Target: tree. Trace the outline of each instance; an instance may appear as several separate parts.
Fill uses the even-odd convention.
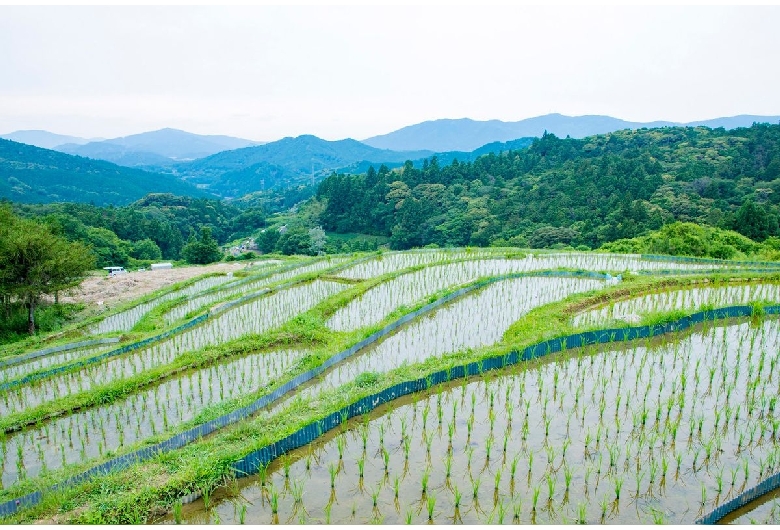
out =
[[[74,287],[79,284],[87,272],[94,267],[95,259],[89,248],[79,242],[68,242],[65,238],[55,235],[48,226],[31,220],[11,218],[8,225],[0,234],[0,292],[10,299],[14,298],[24,303],[28,311],[28,331],[31,335],[35,333],[35,311],[43,295],[52,294]]]
[[[162,254],[158,245],[150,239],[142,239],[144,240],[137,241],[132,244],[132,248],[130,254],[133,257],[139,260],[158,260],[162,259]]]
[[[278,229],[273,229],[269,228],[262,231],[256,239],[256,243],[259,249],[263,253],[272,253],[275,249],[280,236]]]
[[[736,212],[734,220],[734,230],[754,240],[759,242],[764,240],[775,232],[777,228],[777,221],[770,216],[763,207],[754,203],[748,198]]]
[[[312,245],[311,238],[308,230],[300,226],[291,226],[285,233],[281,235],[277,243],[277,247],[284,255],[307,255],[311,253]]]
[[[98,267],[111,266],[124,266],[128,265],[131,247],[130,243],[119,238],[115,233],[108,229],[102,228],[89,227],[86,231],[89,243],[96,258]]]
[[[197,241],[193,235],[182,250],[182,256],[188,263],[195,264],[206,264],[215,262],[220,260],[223,254],[216,240],[212,235],[211,228],[207,226],[203,226],[200,230],[200,236]]]
[[[322,227],[318,226],[319,227],[312,228],[308,230],[310,241],[310,251],[312,255],[320,255],[324,253],[323,252],[327,242],[327,237]]]

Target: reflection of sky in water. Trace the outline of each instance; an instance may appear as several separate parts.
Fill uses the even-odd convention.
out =
[[[344,434],[339,428],[292,454],[287,479],[281,457],[269,466],[268,480],[279,494],[278,522],[324,523],[326,505],[330,504],[330,523],[404,523],[409,512],[413,523],[422,524],[428,521],[428,497],[434,497],[433,522],[496,523],[503,510],[505,523],[512,522],[517,507],[519,523],[573,523],[581,513],[587,523],[652,524],[656,517],[668,523],[688,524],[780,468],[780,449],[772,432],[780,411],[770,409],[770,398],[775,398],[780,354],[780,326],[777,320],[768,320],[758,326],[746,323],[709,327],[675,341],[648,347],[646,340],[620,349],[577,351],[496,373],[489,378],[455,382],[440,394],[408,396],[398,400],[365,425],[362,418],[354,419]],[[240,497],[229,496],[204,513],[201,502],[193,505],[186,520],[198,524],[219,519],[224,523],[237,523],[242,506],[246,507],[246,523],[265,524],[275,521],[270,509],[267,488],[262,494],[257,476],[241,482]],[[333,490],[330,485],[329,468],[338,469]],[[456,486],[462,497],[458,511],[454,505]],[[428,474],[427,495],[422,495],[422,478]],[[304,491],[300,504],[295,504],[295,489]],[[532,510],[534,490],[539,489],[536,511]],[[620,501],[615,501],[616,482],[620,481]],[[361,459],[365,472],[361,481],[358,470]]]
[[[298,393],[304,397],[312,396],[319,392],[336,387],[353,380],[362,372],[387,372],[404,364],[421,362],[426,359],[498,342],[509,327],[523,315],[535,308],[562,299],[571,294],[601,288],[605,283],[599,280],[549,277],[526,277],[496,282],[477,293],[468,295],[449,304],[404,326],[397,332],[325,373],[320,381]]]
[[[694,310],[706,305],[716,308],[738,305],[746,305],[758,301],[771,301],[780,304],[780,285],[774,284],[751,284],[747,285],[716,287],[700,287],[689,289],[668,290],[614,303],[604,307],[585,312],[575,316],[572,320],[574,326],[604,326],[611,320],[631,319],[637,315],[660,311],[685,310]]]
[[[23,410],[52,399],[92,388],[96,386],[127,377],[171,362],[180,354],[229,341],[248,334],[261,333],[278,326],[330,296],[347,288],[344,284],[317,280],[303,285],[295,286],[230,309],[204,323],[151,346],[101,363],[97,363],[81,370],[52,377],[31,386],[27,386],[4,393],[0,402],[0,413],[7,414]]]

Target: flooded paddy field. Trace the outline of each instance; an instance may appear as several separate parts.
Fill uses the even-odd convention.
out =
[[[124,447],[168,431],[196,417],[206,409],[258,391],[266,385],[282,376],[308,352],[297,350],[281,350],[254,354],[180,374],[110,404],[97,406],[46,422],[5,436],[0,444],[0,468],[3,488],[8,488],[20,479],[37,477],[42,471],[59,469],[69,464],[80,463],[99,458]]]
[[[64,373],[17,388],[0,392],[0,414],[9,414],[42,404],[48,401],[92,389],[98,386],[118,380],[170,363],[181,354],[236,339],[244,335],[260,333],[278,326],[330,296],[346,288],[344,284],[317,280],[312,282],[287,288],[227,310],[202,324],[147,347],[71,372]]]
[[[512,523],[688,523],[780,468],[780,413],[776,408],[780,327],[775,319],[757,325],[743,322],[701,328],[685,336],[658,343],[639,342],[621,349],[587,349],[448,386],[428,396],[420,395],[398,401],[274,462],[260,475],[239,482],[238,496],[216,491],[207,510],[199,500],[182,515],[188,522],[307,523],[425,523]]]
[[[484,277],[490,277],[519,272],[526,270],[525,260],[503,259],[479,259],[426,267],[418,271],[405,274],[377,285],[336,312],[327,322],[328,327],[337,331],[349,331],[376,324],[400,307],[422,301],[444,289],[459,286]]]
[[[337,258],[326,259],[310,264],[303,264],[290,270],[269,275],[266,268],[257,280],[242,280],[234,283],[237,285],[227,285],[223,288],[210,293],[187,300],[166,312],[163,317],[167,324],[171,324],[194,312],[210,306],[216,303],[236,296],[249,294],[260,290],[272,284],[284,281],[301,275],[324,270],[346,260]]]
[[[108,316],[88,329],[91,334],[100,334],[129,331],[151,310],[168,301],[181,297],[185,297],[217,286],[233,280],[233,277],[226,276],[214,276],[199,280],[187,287],[169,293],[130,308],[124,311]]]
[[[330,390],[356,379],[360,374],[367,373],[375,377],[406,364],[411,364],[463,350],[493,344],[499,341],[510,325],[534,308],[562,299],[574,293],[603,288],[603,280],[557,277],[520,277],[496,282],[478,292],[456,300],[431,313],[413,321],[381,341],[364,349],[353,357],[344,361],[325,373],[320,379],[300,391],[296,398],[315,399],[318,393]]]
[[[21,378],[31,373],[74,361],[80,359],[91,357],[117,347],[115,343],[73,349],[60,352],[55,352],[49,355],[42,356],[22,362],[0,368],[0,383],[4,383],[10,381]]]
[[[780,470],[780,415],[777,413],[780,327],[778,320],[760,315],[750,321],[721,321],[652,340],[566,352],[407,396],[325,434],[314,442],[273,461],[258,474],[213,491],[194,483],[179,493],[186,502],[167,503],[168,516],[152,516],[151,522],[338,523],[689,523]],[[606,299],[595,294],[620,282],[620,287],[603,293],[639,292],[634,297],[554,318],[563,327],[603,328],[636,323],[656,313],[688,313],[705,308],[778,303],[780,286],[770,281],[711,283],[721,277],[675,279],[682,287],[658,289],[662,283],[628,274],[622,284],[619,279],[561,275],[561,269],[619,274],[632,271],[690,273],[740,268],[728,262],[688,262],[596,253],[522,253],[505,249],[455,249],[309,260],[286,268],[284,263],[267,264],[246,278],[208,278],[135,307],[111,324],[115,331],[131,328],[158,305],[175,300],[165,315],[159,309],[152,315],[170,326],[209,310],[208,320],[119,356],[0,391],[0,413],[14,420],[139,376],[144,380],[136,390],[0,436],[0,489],[33,487],[200,424],[269,393],[268,386],[289,378],[314,358],[333,354],[369,334],[377,325],[481,278],[529,272],[529,276],[502,279],[463,295],[404,324],[243,421],[260,426],[308,402],[329,404],[361,381],[380,390],[385,379],[524,339],[511,326],[554,313],[532,310]],[[310,352],[306,341],[190,365],[190,357],[179,357],[277,328],[331,297],[337,297],[301,321],[326,336],[322,324],[336,332]],[[0,382],[102,354],[112,346],[67,351],[0,368]],[[731,522],[771,522],[779,520],[773,497],[736,512]],[[320,278],[266,292],[268,288],[306,274]],[[226,440],[238,456],[239,442],[227,426]],[[188,505],[193,490],[204,496]],[[142,377],[156,369],[159,380]],[[144,513],[161,513],[160,503]],[[165,458],[186,458],[187,450]],[[344,291],[363,293],[347,300]],[[238,305],[224,304],[245,294]]]
[[[548,253],[528,254],[520,260],[519,271],[530,271],[564,269],[586,270],[600,272],[649,271],[699,270],[703,271],[731,267],[728,262],[700,263],[693,263],[669,260],[645,259],[638,255],[629,255],[567,252],[565,253]],[[506,249],[470,249],[465,251],[442,251],[393,253],[360,263],[341,272],[339,276],[351,279],[366,279],[420,265],[430,265],[436,262],[460,259],[485,259],[502,257],[501,254],[512,256],[511,252],[507,253]]]
[[[677,311],[694,311],[706,307],[722,307],[751,304],[761,302],[776,304],[780,303],[780,284],[755,282],[750,284],[738,285],[710,286],[668,289],[617,302],[576,315],[572,320],[574,326],[604,327],[615,321],[635,323],[644,315],[660,312]]]

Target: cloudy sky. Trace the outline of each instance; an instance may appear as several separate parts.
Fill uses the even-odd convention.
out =
[[[487,7],[253,7],[230,8],[184,7],[4,7],[0,7],[0,134],[21,129],[39,129],[85,137],[115,137],[169,126],[203,134],[228,134],[262,141],[309,133],[331,140],[349,137],[361,139],[430,119],[463,117],[512,121],[554,112],[571,115],[604,114],[635,121],[688,121],[740,114],[780,115],[780,7],[654,7],[638,8],[616,7]]]

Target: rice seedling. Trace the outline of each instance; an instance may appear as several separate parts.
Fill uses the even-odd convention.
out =
[[[176,524],[182,524],[182,504],[180,499],[174,502],[172,510],[174,519]]]
[[[436,497],[433,495],[428,495],[427,498],[427,502],[428,520],[431,521],[433,520],[433,516],[436,503]]]

